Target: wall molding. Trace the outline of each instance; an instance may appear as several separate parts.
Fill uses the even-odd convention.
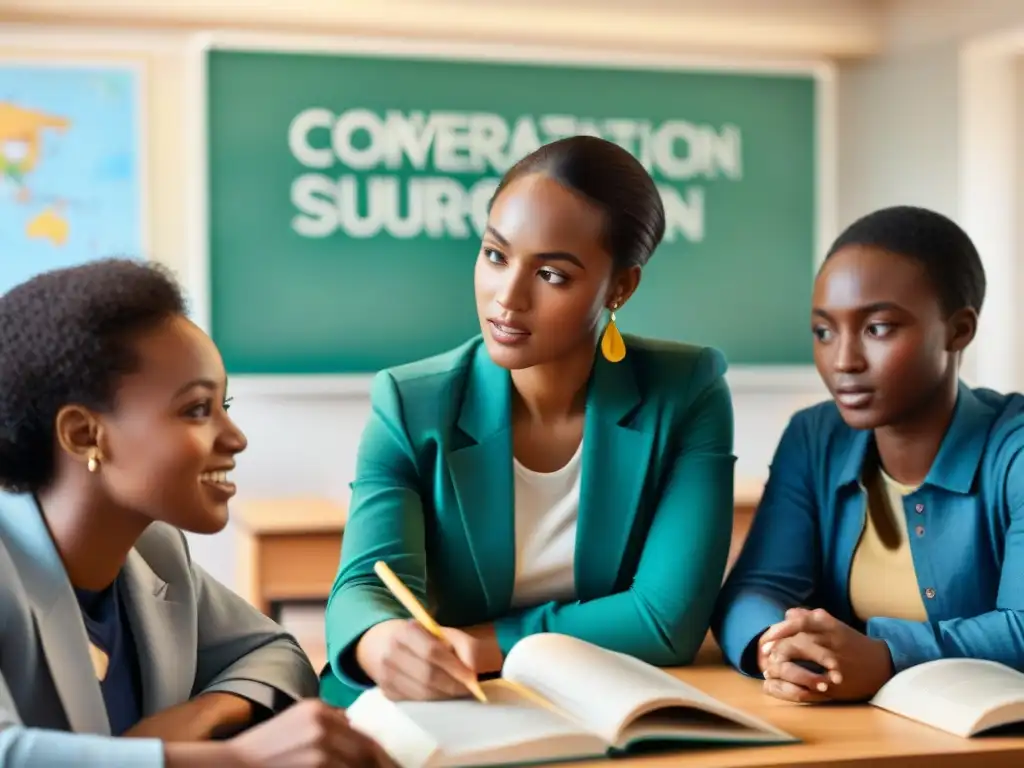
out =
[[[581,4],[564,2],[467,2],[463,0],[299,0],[288,3],[271,3],[248,0],[148,0],[139,3],[122,0],[4,0],[0,20],[63,25],[92,25],[206,29],[228,28],[257,31],[298,32],[536,44],[576,45],[663,52],[696,51],[741,52],[754,55],[821,56],[836,58],[862,58],[880,53],[883,45],[883,15],[866,2],[819,3],[736,1],[697,8],[681,3]]]

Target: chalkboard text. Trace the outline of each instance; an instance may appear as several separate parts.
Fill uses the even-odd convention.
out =
[[[741,132],[735,125],[712,126],[681,120],[652,121],[621,119],[592,120],[563,115],[522,116],[510,121],[494,113],[374,111],[357,107],[337,114],[325,108],[309,108],[297,115],[289,126],[288,143],[292,157],[306,169],[292,184],[291,199],[297,212],[292,221],[294,231],[304,237],[326,237],[340,230],[351,237],[366,238],[386,233],[394,237],[468,238],[481,235],[486,222],[488,203],[500,176],[516,161],[543,144],[566,136],[582,134],[599,136],[614,141],[633,153],[657,180],[666,210],[668,242],[680,236],[696,243],[704,238],[705,200],[703,181],[742,179]]]

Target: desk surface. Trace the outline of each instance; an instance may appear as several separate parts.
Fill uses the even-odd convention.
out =
[[[762,694],[760,682],[743,676],[729,668],[716,665],[691,667],[672,671],[676,676],[724,702],[762,719],[801,739],[802,743],[782,746],[705,749],[634,758],[625,760],[629,765],[661,767],[684,765],[688,768],[773,768],[820,765],[862,768],[914,768],[921,765],[930,768],[964,768],[1024,765],[1024,738],[986,737],[963,739],[866,705],[801,705],[784,702]],[[573,764],[584,768],[621,764],[622,760],[611,762],[590,762]]]
[[[949,768],[974,768],[977,764],[992,768],[1024,765],[1024,738],[990,738],[962,739],[868,706],[800,706],[776,700],[761,693],[761,684],[720,665],[720,654],[709,639],[698,658],[698,665],[674,672],[682,679],[726,703],[753,714],[802,739],[801,745],[712,749],[628,759],[626,763],[663,768],[684,764],[689,768],[775,768],[826,765],[836,768]],[[346,515],[345,505],[315,497],[240,502],[232,509],[237,523],[251,535],[287,539],[296,535],[314,534],[335,536],[343,531]],[[759,483],[737,483],[736,502],[755,504],[762,490]],[[622,760],[573,765],[609,767]],[[337,550],[332,548],[329,559],[332,567],[336,566]],[[288,571],[296,570],[294,558],[289,558]]]

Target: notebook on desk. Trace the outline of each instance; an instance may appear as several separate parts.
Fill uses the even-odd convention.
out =
[[[903,670],[882,687],[871,701],[873,705],[904,717],[964,738],[973,737],[1004,726],[1019,725],[1024,731],[1024,674],[997,662],[972,659],[941,659],[928,662]]]
[[[775,744],[797,742],[794,737],[754,717],[722,703],[653,666],[564,635],[538,633],[519,642],[508,655],[500,679],[483,683],[489,701],[485,704],[470,699],[436,702],[391,702],[377,688],[364,693],[347,711],[353,726],[378,740],[402,768],[424,768],[545,762],[610,756],[644,744]]]

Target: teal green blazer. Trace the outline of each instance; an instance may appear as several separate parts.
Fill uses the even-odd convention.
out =
[[[374,562],[384,559],[443,626],[459,627],[494,621],[500,647],[506,653],[521,638],[539,632],[561,632],[663,667],[690,663],[704,639],[725,568],[731,537],[734,493],[733,414],[724,358],[716,350],[626,336],[627,357],[615,365],[597,356],[587,393],[575,559],[576,601],[511,609],[515,570],[511,380],[509,372],[493,364],[479,336],[447,354],[378,373],[371,388],[372,411],[361,439],[339,569],[326,609],[327,664],[321,678],[321,697],[338,706],[348,706],[370,683],[354,661],[354,646],[363,633],[381,621],[409,616],[373,573]]]

